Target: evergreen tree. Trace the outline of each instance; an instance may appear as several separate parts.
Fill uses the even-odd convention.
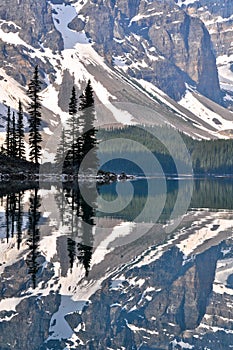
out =
[[[71,145],[71,149],[67,154],[65,165],[65,167],[70,166],[72,167],[72,172],[77,172],[81,161],[81,157],[82,147],[81,149],[82,141],[82,135],[81,137],[83,121],[82,120],[78,114],[78,110],[76,92],[75,87],[73,86],[70,100],[69,105],[69,111],[70,117],[67,123],[68,125],[67,135],[68,141]]]
[[[61,134],[61,137],[60,142],[58,146],[55,158],[55,162],[58,163],[59,163],[65,160],[65,158],[68,146],[67,147],[66,136],[65,131],[63,127]]]
[[[71,94],[71,96],[69,104],[69,113],[70,117],[67,124],[68,124],[68,138],[71,145],[71,152],[69,152],[69,161],[71,162],[72,166],[74,166],[75,160],[75,151],[74,146],[75,142],[76,130],[76,121],[78,108],[77,107],[77,100],[75,87],[73,86]]]
[[[96,151],[94,149],[97,143],[96,135],[97,131],[94,125],[95,117],[94,98],[94,94],[93,89],[91,85],[91,81],[89,79],[87,85],[83,93],[80,97],[80,102],[79,109],[82,113],[82,117],[84,121],[83,132],[82,156],[83,158],[92,150],[91,156],[88,162],[85,166],[83,170],[85,171],[89,169],[96,169],[98,165],[98,160]]]
[[[6,148],[4,154],[5,152],[7,156],[10,156],[11,137],[11,112],[10,107],[8,107],[7,112],[7,116],[6,131],[6,135],[5,144]]]
[[[69,113],[71,116],[75,116],[77,113],[78,109],[77,104],[77,100],[75,86],[73,86],[72,89],[69,105]],[[73,126],[75,125],[75,120],[76,119],[72,120]]]
[[[17,157],[18,153],[17,145],[16,132],[16,127],[15,116],[15,112],[13,112],[12,119],[12,124],[10,128],[10,150],[9,155],[14,158]]]
[[[18,119],[16,127],[16,131],[17,149],[17,156],[21,159],[25,159],[25,154],[24,135],[24,130],[23,117],[23,113],[22,104],[20,100],[19,99],[18,110]]]
[[[29,156],[31,161],[34,161],[38,165],[41,154],[41,147],[40,143],[42,142],[42,138],[39,130],[41,123],[41,96],[40,98],[41,84],[39,77],[38,66],[36,66],[34,72],[33,77],[30,82],[27,93],[31,100],[28,111],[29,113],[29,141],[30,151]]]

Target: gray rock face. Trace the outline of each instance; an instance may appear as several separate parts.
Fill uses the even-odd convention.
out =
[[[51,15],[51,7],[46,0],[42,0],[38,2],[31,0],[2,0],[0,6],[0,19],[4,21],[12,21],[19,26],[19,34],[22,39],[28,44],[39,49],[42,42],[44,47],[49,47],[54,50],[62,49],[62,44],[59,33],[55,30],[53,22]]]
[[[80,30],[80,22],[78,18],[86,18],[84,29],[95,43],[95,47],[100,54],[104,55],[109,62],[120,66],[126,72],[132,76],[145,79],[155,84],[173,98],[179,99],[185,91],[185,83],[188,82],[196,85],[200,92],[217,102],[221,101],[217,70],[209,33],[201,20],[190,16],[172,1],[150,1],[138,0],[133,2],[121,0],[110,1],[95,0],[97,1],[88,1],[72,24],[73,29]]]
[[[233,13],[233,2],[230,0],[219,0],[215,1],[207,0],[199,0],[186,6],[182,4],[182,8],[188,12],[192,16],[200,17],[205,24],[211,36],[215,53],[218,55],[228,54],[232,44],[233,32],[233,18],[231,17]]]
[[[232,23],[230,16],[233,12],[231,0],[220,1],[201,0],[187,6],[178,6],[175,0],[154,0],[150,1],[142,0],[88,0],[79,13],[68,25],[70,29],[78,31],[84,30],[94,43],[95,49],[111,64],[133,77],[142,78],[156,85],[174,99],[179,100],[185,91],[185,84],[189,83],[197,87],[200,92],[218,103],[222,102],[214,53],[225,53],[231,49]],[[19,33],[19,37],[27,44],[15,46],[0,39],[0,66],[4,68],[8,74],[24,85],[31,76],[34,65],[39,64],[41,70],[50,76],[54,75],[55,70],[49,59],[42,60],[30,51],[30,46],[42,51],[44,47],[48,47],[54,52],[60,52],[63,48],[63,41],[61,35],[55,28],[52,17],[52,7],[48,1],[42,0],[38,3],[32,0],[3,0],[0,5],[0,27],[6,33]],[[211,20],[218,16],[222,16],[224,21],[216,23]],[[71,3],[71,1],[53,0],[54,4]],[[205,26],[201,20],[205,22]]]
[[[64,47],[60,33],[55,29],[52,17],[52,8],[46,0],[42,0],[38,2],[31,0],[3,0],[0,4],[0,28],[6,33],[18,33],[20,40],[23,40],[20,45],[13,45],[0,39],[0,66],[4,68],[7,74],[13,77],[24,86],[31,75],[36,64],[39,64],[41,70],[49,74],[55,71],[49,61],[45,62],[36,56],[37,54],[33,55],[30,46],[43,52],[43,49],[49,47],[53,52],[61,50]]]

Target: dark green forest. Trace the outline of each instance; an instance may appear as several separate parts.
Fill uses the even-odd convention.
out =
[[[168,174],[177,174],[177,164],[181,164],[184,171],[188,162],[186,155],[184,153],[184,147],[181,143],[179,138],[170,127],[161,127],[159,126],[147,128],[147,129],[135,126],[129,126],[124,128],[107,130],[102,129],[98,131],[98,138],[100,141],[120,138],[120,142],[111,145],[111,142],[107,143],[101,151],[100,158],[105,158],[108,156],[116,159],[107,163],[104,167],[114,171],[127,171],[140,174],[144,171],[133,164],[144,157],[141,145],[145,146],[149,151],[153,153],[162,166],[164,172]],[[193,170],[195,174],[233,174],[233,140],[200,140],[194,139],[182,133],[179,133],[189,153]],[[126,154],[134,161],[122,161]],[[128,140],[136,141],[132,149]],[[172,150],[172,155],[169,149]]]

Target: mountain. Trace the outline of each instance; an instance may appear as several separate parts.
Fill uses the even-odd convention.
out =
[[[233,126],[233,114],[230,110],[231,104],[231,78],[226,77],[230,71],[230,49],[222,42],[228,38],[219,30],[220,35],[213,35],[209,22],[220,23],[230,27],[232,12],[232,7],[228,2],[214,6],[212,2],[195,1],[155,0],[120,1],[114,0],[82,1],[42,0],[38,6],[31,0],[11,0],[3,0],[0,5],[0,97],[1,131],[4,131],[5,124],[6,104],[17,110],[18,97],[22,100],[26,112],[28,99],[25,93],[35,65],[39,65],[42,83],[44,147],[50,152],[55,149],[59,131],[58,126],[68,118],[68,105],[72,85],[75,84],[80,94],[87,80],[91,79],[95,94],[98,123],[102,125],[141,124],[168,124],[196,138],[222,138],[231,137]],[[223,47],[218,51],[213,48],[217,45]],[[211,20],[205,20],[208,12]],[[56,138],[52,140],[55,131]],[[0,136],[3,141],[4,134]]]
[[[71,23],[71,28],[78,30],[83,27],[95,44],[97,51],[105,55],[109,62],[113,61],[113,65],[120,67],[132,77],[144,79],[153,83],[173,98],[179,100],[185,91],[185,83],[193,84],[203,94],[217,102],[221,102],[221,95],[218,82],[218,78],[214,55],[212,51],[209,33],[201,20],[190,16],[172,1],[142,1],[129,2],[124,0],[104,2],[100,0],[96,2],[96,7],[90,1],[84,5],[80,13]],[[99,31],[99,21],[103,24]],[[82,20],[83,26],[79,27]]]

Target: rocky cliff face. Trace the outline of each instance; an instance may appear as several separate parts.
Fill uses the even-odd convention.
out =
[[[211,39],[213,43],[213,47],[216,54],[217,55],[229,54],[232,49],[233,27],[233,16],[232,18],[233,10],[233,2],[230,0],[219,0],[215,1],[207,0],[198,0],[193,2],[189,4],[184,1],[182,2],[175,0],[185,10],[193,17],[197,17],[201,19],[205,24],[211,36]]]
[[[107,60],[133,77],[145,79],[155,84],[173,98],[179,99],[185,90],[185,83],[196,85],[199,91],[208,97],[219,102],[221,97],[216,66],[209,33],[200,19],[192,17],[172,1],[155,1],[149,2],[142,0],[132,2],[128,1],[88,1],[71,24],[72,28],[78,31],[84,29],[95,43],[95,47]]]
[[[60,34],[55,30],[51,14],[52,10],[50,4],[45,0],[43,0],[37,3],[32,0],[2,0],[0,6],[0,14],[1,22],[3,23],[1,29],[6,33],[12,30],[18,32],[21,39],[25,41],[28,44],[36,48],[41,48],[41,44],[45,47],[49,47],[54,50],[62,49],[62,44],[60,40]],[[17,28],[10,22],[14,22],[18,27]],[[6,21],[6,23],[2,22]]]
[[[173,98],[177,100],[183,95],[186,88],[184,83],[189,83],[195,85],[201,93],[217,102],[221,102],[221,95],[219,87],[216,65],[209,34],[205,26],[199,18],[193,18],[172,0],[148,2],[144,0],[130,1],[119,0],[95,1],[88,0],[84,6],[77,3],[81,9],[76,17],[68,25],[70,29],[78,32],[84,30],[94,43],[96,50],[105,57],[108,62],[133,77],[142,78],[155,84]],[[37,4],[31,0],[3,0],[0,5],[0,51],[1,65],[7,73],[17,79],[21,84],[25,85],[32,71],[32,67],[37,63],[45,74],[51,74],[50,79],[55,71],[50,59],[46,58],[42,59],[44,49],[48,48],[53,52],[60,52],[63,47],[63,41],[61,35],[56,29],[52,17],[52,7],[50,3],[44,0]],[[17,45],[13,45],[10,37],[13,32],[13,40]],[[53,3],[65,3],[62,1],[54,1]],[[194,12],[190,9],[190,14]]]
[[[41,71],[48,74],[55,71],[48,59],[40,59],[45,49],[48,48],[53,52],[62,49],[63,45],[62,39],[60,33],[56,31],[52,18],[52,8],[46,0],[38,2],[31,0],[3,0],[0,4],[0,66],[4,68],[7,74],[13,77],[23,85],[25,85],[33,70],[34,64],[39,64]]]
[[[204,0],[197,0],[190,3],[187,1],[182,1],[176,0],[179,6],[191,16],[196,18],[200,18],[204,23],[211,37],[212,45],[214,53],[217,58],[217,64],[221,89],[225,93],[224,100],[225,105],[232,109],[233,100],[232,85],[233,75],[232,77],[233,43],[233,3],[229,0],[218,1]]]

